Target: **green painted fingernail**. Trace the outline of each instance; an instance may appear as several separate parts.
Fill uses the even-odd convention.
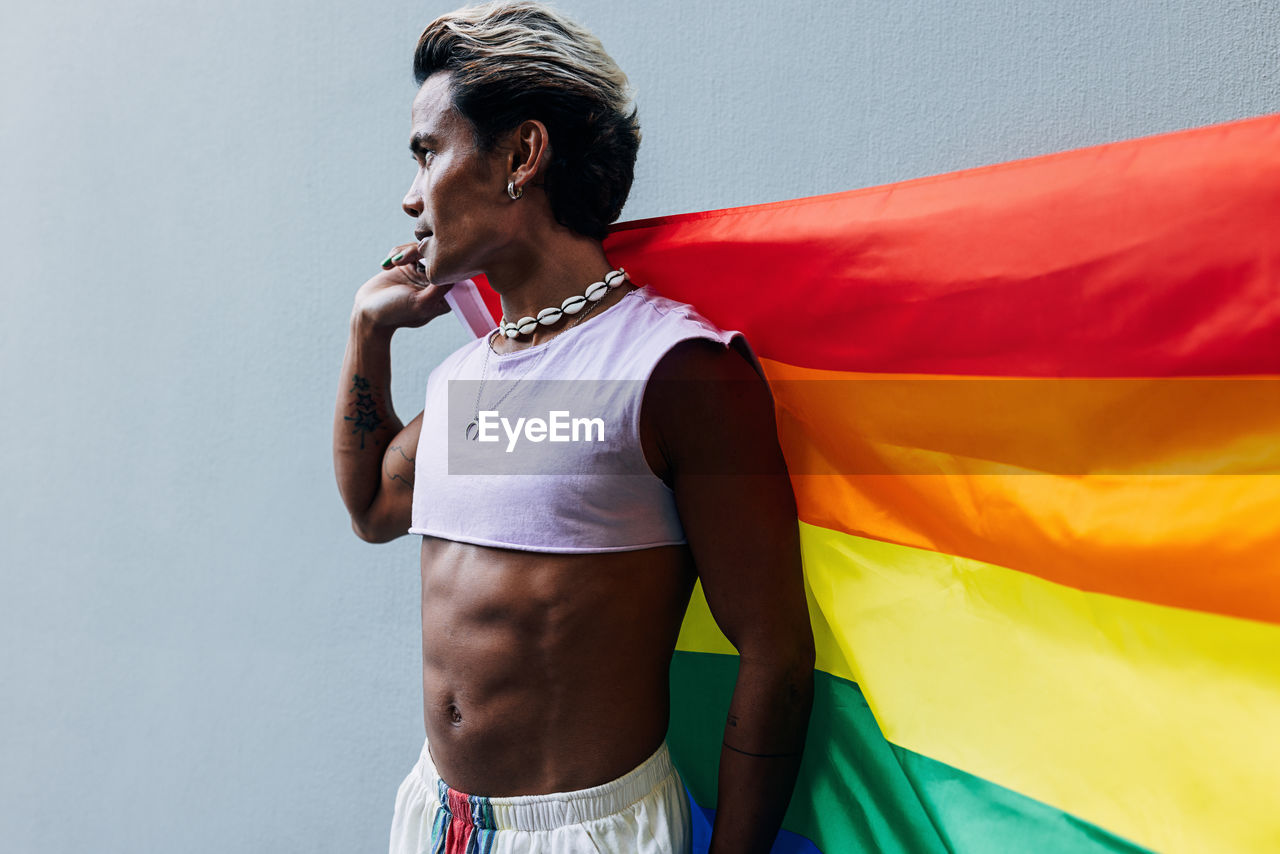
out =
[[[396,262],[401,260],[405,256],[406,252],[401,252],[391,259],[391,261]]]
[[[381,266],[385,266],[391,263],[392,262],[392,258],[393,257],[389,256],[382,262],[381,261]]]

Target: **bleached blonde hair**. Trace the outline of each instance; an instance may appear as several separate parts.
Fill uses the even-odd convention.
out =
[[[419,86],[435,73],[450,72],[454,106],[473,126],[478,147],[489,151],[500,135],[530,118],[544,122],[550,135],[551,161],[544,180],[553,212],[559,222],[583,234],[602,239],[623,208],[632,183],[640,132],[628,79],[592,33],[547,6],[530,0],[500,0],[447,13],[430,23],[419,38],[414,57],[414,76]]]

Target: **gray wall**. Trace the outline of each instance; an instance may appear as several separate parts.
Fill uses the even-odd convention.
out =
[[[0,317],[5,439],[0,446],[0,846],[11,852],[353,852],[383,848],[395,790],[422,742],[415,541],[368,546],[351,535],[330,469],[330,414],[353,292],[411,227],[397,205],[414,171],[406,151],[411,50],[421,26],[454,3],[249,2],[69,1],[0,11]],[[836,191],[1280,110],[1280,9],[1264,0],[950,2],[919,0],[799,3],[563,0],[562,7],[596,30],[636,84],[645,138],[627,219]],[[404,418],[416,412],[428,368],[465,338],[451,317],[395,340],[395,394]]]

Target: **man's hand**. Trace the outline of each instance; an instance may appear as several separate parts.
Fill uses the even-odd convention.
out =
[[[370,331],[389,332],[399,328],[417,328],[450,310],[443,296],[451,288],[451,284],[437,285],[428,281],[417,263],[420,257],[418,244],[401,244],[391,250],[382,265],[383,270],[363,284],[356,295],[353,319],[366,325]]]

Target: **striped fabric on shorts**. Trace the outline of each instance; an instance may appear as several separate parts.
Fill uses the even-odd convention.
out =
[[[544,795],[496,798],[473,796],[449,788],[437,774],[425,741],[418,761],[398,789],[390,837],[390,854],[589,854],[593,852],[617,852],[621,854],[687,854],[691,846],[691,824],[689,802],[665,745],[638,767],[613,782],[577,791]]]

